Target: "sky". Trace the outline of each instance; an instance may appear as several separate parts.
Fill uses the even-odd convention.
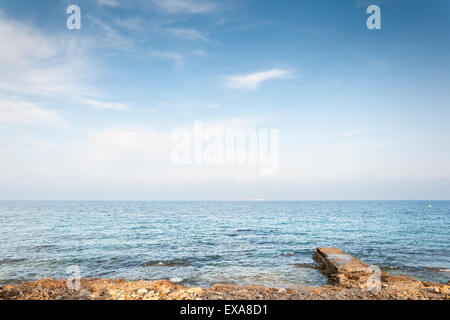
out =
[[[189,0],[42,0],[0,0],[0,200],[230,200],[253,199],[278,200],[450,200],[450,2],[445,0],[348,0],[343,1]],[[191,130],[197,121],[209,128],[279,129],[279,170],[274,175],[261,175],[259,168],[252,165],[178,165],[171,160],[174,132],[181,129]],[[366,25],[368,5],[377,4],[381,10],[381,30],[369,30]],[[72,4],[81,8],[81,30],[70,30],[66,27],[67,9]]]

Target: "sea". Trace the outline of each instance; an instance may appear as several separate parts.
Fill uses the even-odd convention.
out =
[[[296,201],[280,202],[258,201],[196,201],[190,202],[168,201],[4,201],[0,203],[0,285],[17,283],[45,278],[66,279],[74,276],[74,269],[80,277],[137,280],[158,280],[165,279],[187,286],[207,287],[217,283],[249,285],[263,285],[281,288],[300,285],[324,285],[328,280],[316,267],[311,255],[317,247],[336,247],[390,273],[409,275],[422,280],[444,282],[450,281],[450,201]]]

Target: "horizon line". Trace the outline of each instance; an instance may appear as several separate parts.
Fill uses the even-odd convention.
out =
[[[52,200],[46,199],[9,199],[0,199],[0,202],[17,202],[21,201],[30,202],[34,201],[51,202],[58,202],[56,201],[65,202],[353,202],[358,201],[362,202],[377,201],[438,201],[450,201],[450,199],[362,199],[350,199],[310,200],[244,200],[246,199],[238,200],[122,200],[106,200],[102,199],[92,200],[81,200],[59,199]]]

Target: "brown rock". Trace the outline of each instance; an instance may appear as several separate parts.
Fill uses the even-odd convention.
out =
[[[381,281],[392,287],[396,288],[400,290],[407,289],[412,289],[412,288],[416,289],[422,287],[422,283],[418,280],[412,278],[408,276],[398,275],[395,275],[391,276],[381,276]]]
[[[14,286],[10,285],[7,285],[2,288],[3,291],[8,291],[14,290],[18,289]]]
[[[322,267],[322,271],[329,277],[332,282],[344,287],[350,288],[366,280],[369,275],[368,266],[360,260],[353,256],[344,252],[337,248],[326,248],[318,247],[312,256]]]
[[[137,289],[137,294],[142,295],[144,295],[148,292],[147,289],[143,288],[142,288],[138,290]]]
[[[188,293],[199,294],[200,294],[204,291],[203,290],[202,288],[191,288],[187,290]]]
[[[153,285],[158,286],[164,286],[170,288],[174,288],[175,286],[172,282],[165,280],[158,280],[160,281],[155,281],[154,280]]]

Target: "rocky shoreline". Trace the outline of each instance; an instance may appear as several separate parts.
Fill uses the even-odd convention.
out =
[[[123,279],[81,279],[76,281],[45,279],[23,283],[17,286],[7,285],[0,288],[0,300],[450,300],[450,281],[445,284],[439,283],[423,282],[407,276],[397,275],[391,275],[369,266],[357,258],[337,248],[317,248],[312,257],[319,263],[318,269],[329,278],[330,285],[319,287],[296,286],[289,288],[273,288],[261,286],[245,286],[226,284],[217,284],[209,288],[187,287],[164,280],[154,281],[127,281]]]
[[[450,283],[444,284],[421,282],[419,286],[402,285],[398,282],[390,284],[384,284],[380,290],[372,290],[356,287],[348,288],[328,285],[321,287],[309,287],[273,288],[258,286],[244,286],[224,284],[218,284],[208,288],[189,288],[163,280],[157,281],[126,281],[122,279],[109,280],[103,279],[80,279],[80,290],[72,290],[67,288],[66,280],[43,279],[39,281],[26,282],[16,286],[7,285],[0,289],[0,300],[450,300]]]

